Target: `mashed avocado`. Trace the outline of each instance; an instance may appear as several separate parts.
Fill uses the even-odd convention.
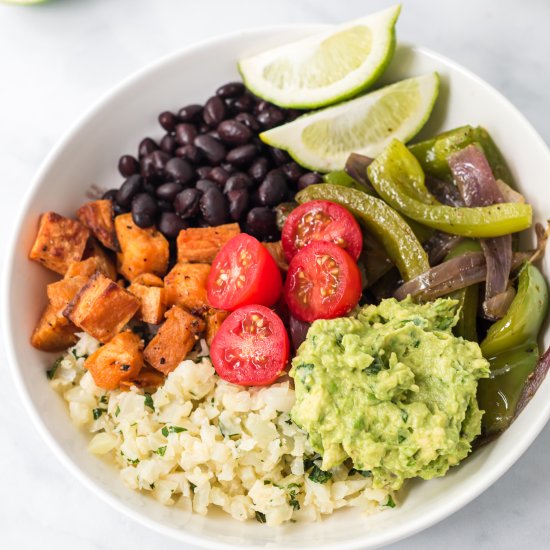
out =
[[[312,446],[323,458],[322,469],[330,469],[350,457],[356,469],[371,471],[375,488],[399,489],[405,479],[418,476],[427,479],[444,475],[449,468],[464,459],[470,451],[472,439],[479,434],[482,414],[476,400],[477,380],[489,376],[489,364],[482,356],[478,344],[453,336],[451,330],[457,321],[457,300],[441,299],[420,306],[409,300],[399,302],[394,299],[381,301],[379,306],[366,306],[353,317],[314,321],[292,364],[290,374],[295,380],[296,402],[291,413],[292,419],[308,433]]]

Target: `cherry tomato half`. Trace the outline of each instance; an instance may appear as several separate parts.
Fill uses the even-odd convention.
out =
[[[272,257],[267,250],[258,240],[251,236],[243,233],[236,236],[229,240],[220,250],[213,261],[207,282],[207,297],[209,302],[213,307],[232,311],[242,306],[250,304],[260,304],[271,307],[280,297],[282,290],[282,279],[280,271]]]
[[[211,360],[216,371],[221,378],[231,383],[250,386],[266,385],[275,381],[285,369],[289,356],[289,338],[281,320],[273,311],[262,305],[247,305],[231,313],[223,323],[213,340],[210,350]]]
[[[288,261],[299,251],[313,241],[326,241],[331,242],[347,250],[354,260],[358,259],[362,249],[362,233],[359,225],[351,213],[343,207],[333,202],[322,200],[313,200],[300,205],[289,214],[282,230],[282,246]]]
[[[346,315],[358,302],[361,295],[361,277],[360,272],[354,260],[345,250],[330,242],[317,241],[310,244],[295,255],[290,263],[285,283],[284,292],[285,299],[292,314],[301,321],[312,322],[318,319],[328,319]]]

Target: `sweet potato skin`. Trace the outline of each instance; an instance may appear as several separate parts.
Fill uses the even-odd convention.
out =
[[[162,277],[166,273],[169,259],[169,243],[162,234],[154,228],[143,229],[134,224],[131,213],[119,215],[115,219],[115,226],[117,239],[121,250],[117,255],[118,271],[127,279],[131,281],[140,274],[147,273],[152,273]]]
[[[143,343],[137,335],[130,331],[125,331],[115,335],[109,342],[102,346],[86,359],[84,366],[90,371],[96,385],[101,388],[108,390],[113,390],[119,387],[122,382],[132,380],[138,376],[143,366]]]
[[[63,311],[63,315],[77,326],[103,343],[106,343],[113,338],[134,315],[140,307],[139,299],[99,272],[96,272],[79,291]]]
[[[65,350],[76,343],[77,338],[74,334],[78,331],[77,327],[64,317],[60,315],[54,306],[49,303],[43,312],[31,337],[31,344],[37,349],[48,352],[57,352]]]
[[[95,238],[91,237],[88,242],[83,257],[84,260],[94,258],[99,270],[112,280],[117,280],[117,271],[114,259],[109,251],[104,248]]]
[[[73,277],[68,277],[47,285],[47,295],[50,303],[59,314],[62,315],[62,313],[69,303],[87,282],[89,277],[83,276],[77,276]]]
[[[106,276],[110,278],[112,273],[111,269],[105,269],[105,265],[98,256],[92,256],[78,262],[74,262],[70,264],[65,274],[65,279],[76,277],[84,277],[89,278],[97,271],[101,272]]]
[[[181,230],[177,238],[178,262],[212,263],[216,255],[223,245],[233,237],[240,233],[239,223],[233,223],[214,227],[200,228],[192,228]]]
[[[118,244],[116,238],[114,223],[114,215],[112,201],[108,200],[96,200],[82,205],[77,211],[77,217],[82,224],[90,230],[92,234],[96,237],[103,246],[114,251],[118,251]]]
[[[192,311],[200,311],[208,306],[206,288],[206,284],[210,268],[208,264],[177,263],[164,279],[165,291],[165,298],[168,306],[175,305],[185,308]]]
[[[151,366],[166,375],[175,369],[193,348],[199,335],[204,329],[204,321],[192,315],[178,306],[174,306],[165,313],[166,320],[160,327],[157,333],[144,350],[144,358]]]
[[[206,323],[206,343],[210,346],[215,335],[218,331],[223,323],[223,322],[228,316],[230,312],[228,311],[211,308],[207,310],[203,317]]]
[[[139,319],[147,323],[158,324],[162,321],[166,309],[165,292],[163,286],[150,286],[137,282],[135,279],[126,289],[140,300],[140,308],[137,315]],[[162,285],[162,280],[160,280]]]
[[[54,212],[46,212],[40,218],[37,236],[29,254],[29,258],[39,262],[47,268],[64,276],[70,264],[82,258],[89,236],[89,230],[79,222],[62,216]]]

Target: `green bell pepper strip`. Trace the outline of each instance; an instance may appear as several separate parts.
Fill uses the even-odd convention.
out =
[[[500,236],[524,230],[532,225],[532,209],[530,205],[518,203],[504,203],[481,207],[454,207],[440,204],[428,205],[414,198],[405,190],[410,189],[411,181],[423,178],[423,171],[417,160],[401,142],[393,140],[368,168],[369,179],[381,197],[391,206],[406,216],[420,223],[445,232],[462,236],[483,238]]]
[[[368,194],[372,194],[372,191],[363,184],[357,181],[349,175],[343,170],[339,170],[325,174],[323,178],[325,182],[334,185],[356,189],[364,192]]]
[[[505,351],[522,345],[527,341],[536,341],[542,323],[546,317],[548,309],[548,289],[546,281],[540,271],[528,262],[521,270],[516,295],[504,317],[493,324],[488,331],[486,336],[480,345],[483,355],[487,358],[495,356]]]
[[[404,280],[406,281],[428,270],[430,266],[426,253],[412,230],[399,214],[382,200],[357,190],[329,184],[318,184],[309,186],[297,194],[295,199],[300,203],[322,199],[337,203],[348,209],[384,247],[389,257],[399,270]]]
[[[457,290],[449,294],[448,297],[458,300],[460,308],[459,319],[453,330],[454,334],[470,341],[478,342],[477,331],[477,316],[479,292],[479,285],[475,284],[462,289]],[[445,258],[446,261],[461,255],[467,252],[481,252],[481,247],[478,241],[468,239],[460,242],[449,252]]]
[[[492,372],[490,378],[480,379],[478,383],[477,398],[480,409],[485,411],[482,420],[482,430],[486,436],[504,431],[511,423],[515,416],[517,405],[527,379],[535,369],[539,358],[539,350],[535,341],[527,341],[519,346],[505,351],[489,359]]]
[[[447,160],[449,155],[462,149],[471,144],[476,143],[481,147],[490,165],[496,179],[501,179],[509,185],[514,187],[513,177],[503,156],[487,131],[481,127],[463,126],[443,133],[431,139],[410,145],[409,149],[420,163],[425,172],[441,179],[452,181],[452,175]]]

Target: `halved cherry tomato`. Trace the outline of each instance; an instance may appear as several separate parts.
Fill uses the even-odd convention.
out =
[[[353,259],[345,250],[330,242],[317,241],[310,244],[295,255],[290,264],[285,283],[284,292],[285,299],[292,314],[301,321],[311,322],[318,319],[328,319],[346,315],[358,302],[361,295],[361,277],[359,269]]]
[[[210,350],[211,360],[216,371],[221,378],[231,383],[250,386],[266,385],[275,381],[285,369],[289,355],[289,338],[281,320],[273,311],[262,305],[248,305],[237,310],[230,314],[214,337]]]
[[[280,297],[282,290],[282,279],[280,271],[272,257],[267,250],[258,240],[251,236],[243,233],[236,236],[229,240],[220,250],[213,261],[207,282],[207,297],[210,304],[216,308],[232,311],[242,306],[250,304],[260,304],[271,307]]]
[[[333,202],[322,200],[313,200],[300,205],[289,214],[282,230],[282,244],[286,257],[290,261],[298,251],[314,241],[330,241],[344,249],[357,261],[362,249],[362,233],[358,223],[350,212],[343,207]]]

